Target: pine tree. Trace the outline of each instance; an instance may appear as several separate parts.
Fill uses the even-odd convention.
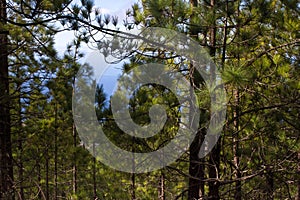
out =
[[[208,48],[215,61],[223,72],[223,77],[227,84],[227,90],[230,100],[228,106],[228,118],[226,128],[224,132],[224,137],[216,147],[207,163],[209,167],[205,173],[210,173],[205,182],[209,187],[207,197],[217,199],[224,194],[237,199],[246,198],[252,195],[260,195],[260,198],[272,198],[276,195],[275,176],[278,165],[269,163],[274,152],[279,152],[277,148],[272,148],[278,139],[273,138],[266,141],[258,140],[261,146],[251,150],[251,145],[246,138],[254,138],[266,136],[277,130],[284,139],[280,140],[287,142],[292,136],[282,129],[291,128],[287,123],[278,121],[278,116],[274,110],[279,109],[283,115],[288,115],[285,110],[287,105],[291,105],[290,109],[296,109],[294,106],[295,96],[290,96],[287,101],[292,104],[287,103],[282,96],[284,92],[276,87],[280,85],[287,90],[291,89],[290,94],[296,92],[292,82],[287,81],[299,76],[295,67],[299,41],[296,33],[297,27],[294,21],[299,18],[296,3],[292,6],[279,1],[269,2],[260,1],[256,2],[244,1],[233,2],[229,1],[212,1],[190,2],[190,10],[186,3],[178,1],[143,1],[141,5],[137,4],[133,5],[133,11],[129,12],[134,18],[132,25],[128,22],[128,27],[137,24],[141,26],[159,26],[182,31],[187,30],[180,27],[184,24],[191,29],[191,36],[198,40],[200,44]],[[245,180],[257,180],[262,173],[267,190],[263,185],[254,186],[250,184],[246,184]],[[266,157],[255,166],[243,164],[247,161],[255,163],[263,157]],[[231,184],[235,184],[235,192],[228,192]],[[255,194],[251,192],[257,187],[260,192]],[[278,191],[277,196],[284,197],[284,193]],[[199,192],[189,198],[198,198]],[[284,159],[288,152],[281,151]],[[291,71],[287,74],[287,66],[291,66]],[[268,120],[261,116],[270,116],[272,120]],[[281,54],[284,50],[289,53],[285,55]],[[254,128],[261,123],[260,129]],[[256,121],[250,124],[248,119]],[[297,129],[292,128],[292,135]],[[234,174],[235,178],[230,177],[229,174]],[[280,90],[272,90],[272,86]],[[292,114],[291,118],[298,118]],[[260,154],[264,148],[264,155]],[[297,164],[295,157],[293,163]],[[178,9],[176,5],[182,5]],[[274,127],[267,130],[266,127]],[[242,169],[248,169],[245,173]],[[295,150],[293,156],[297,155]],[[273,19],[277,19],[276,24]],[[217,178],[221,176],[225,179]],[[298,170],[290,169],[295,172]],[[282,63],[278,64],[280,59]],[[254,130],[258,131],[260,136]],[[233,149],[229,150],[231,145]]]
[[[200,128],[189,151],[172,164],[159,171],[143,174],[129,174],[115,171],[100,163],[86,151],[92,147],[97,148],[98,143],[86,144],[86,148],[81,146],[72,117],[71,104],[75,75],[80,65],[77,61],[81,56],[79,50],[80,42],[97,41],[96,35],[88,35],[94,31],[101,32],[116,38],[120,32],[117,26],[117,18],[102,14],[94,8],[92,0],[74,4],[67,1],[20,2],[16,1],[9,2],[1,0],[0,9],[0,134],[0,199],[33,199],[58,199],[62,198],[83,199],[97,198],[110,199],[152,199],[156,196],[162,199],[286,199],[299,198],[299,103],[299,3],[295,1],[238,1],[220,0],[202,1],[164,0],[160,1],[144,0],[139,4],[134,4],[125,23],[126,28],[159,26],[187,34],[209,51],[213,60],[222,72],[228,98],[227,121],[221,138],[216,146],[208,156],[201,159],[197,158],[199,149],[205,135],[210,113],[209,96],[202,78],[193,69],[191,63],[185,62],[180,64],[165,53],[152,48],[135,54],[113,54],[119,58],[130,57],[129,64],[124,65],[124,74],[139,65],[151,62],[157,62],[181,71],[195,88],[201,110]],[[125,150],[139,152],[150,152],[159,148],[176,134],[179,124],[178,119],[180,115],[178,104],[174,95],[163,87],[153,84],[136,89],[127,107],[134,122],[142,126],[150,123],[149,108],[156,103],[168,105],[167,112],[168,119],[160,134],[152,138],[144,139],[132,137],[122,131],[114,120],[109,102],[103,92],[102,86],[97,88],[95,107],[100,126],[104,129],[106,136]],[[53,47],[55,34],[65,28],[76,31],[77,40],[68,49],[69,55],[60,58]],[[130,81],[147,76],[146,72],[136,77],[127,76],[120,98],[125,97]],[[104,51],[106,46],[113,47],[110,43],[100,42],[98,46]],[[62,27],[51,26],[53,20],[61,22]],[[108,24],[113,24],[115,29],[108,28]]]
[[[1,0],[0,5],[0,61],[1,65],[0,70],[0,91],[1,89],[0,98],[0,159],[0,198],[10,199],[9,200],[14,198],[14,194],[13,187],[14,183],[13,171],[11,139],[10,125],[10,114],[9,107],[10,109],[9,101],[10,103],[9,92],[8,65],[8,31],[6,25],[7,14],[6,11],[6,0]]]

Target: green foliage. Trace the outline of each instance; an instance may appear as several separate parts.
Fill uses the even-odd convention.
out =
[[[159,26],[186,33],[211,52],[214,60],[221,70],[228,98],[226,123],[220,140],[219,163],[214,164],[219,174],[213,181],[209,173],[211,163],[208,157],[201,160],[205,173],[203,179],[205,197],[209,198],[210,183],[216,180],[221,185],[218,189],[221,199],[235,199],[236,184],[241,182],[241,199],[292,199],[297,195],[299,176],[299,134],[300,106],[299,29],[299,4],[296,0],[284,1],[232,1],[218,0],[213,6],[207,1],[198,1],[197,5],[191,5],[189,1],[177,0],[144,0],[135,4],[128,11],[124,26],[129,29],[143,27]],[[98,9],[93,10],[94,2],[89,0],[82,0],[76,4],[63,0],[49,1],[12,1],[6,25],[0,24],[0,29],[9,30],[9,62],[11,114],[12,150],[14,162],[14,188],[21,199],[93,199],[132,199],[134,193],[137,199],[154,199],[159,195],[159,191],[163,189],[165,193],[165,199],[186,199],[189,188],[189,152],[187,152],[174,163],[163,169],[145,174],[130,174],[116,171],[96,161],[87,150],[76,134],[72,113],[72,97],[75,75],[81,65],[78,61],[83,55],[80,51],[81,43],[90,41],[95,31],[100,31],[111,24],[118,29],[119,22],[116,16],[104,15]],[[153,137],[145,139],[131,137],[119,128],[113,118],[108,97],[104,94],[103,86],[97,86],[95,97],[95,108],[99,122],[108,138],[118,146],[128,151],[149,152],[157,150],[174,138],[180,126],[181,108],[175,95],[169,90],[159,85],[148,84],[135,91],[127,107],[134,122],[142,126],[150,124],[149,111],[154,104],[161,104],[166,107],[167,121],[160,133]],[[125,77],[119,98],[125,98],[130,85],[129,80],[137,80],[148,73],[137,73],[134,77],[129,72],[139,65],[149,63],[160,63],[182,72],[186,78],[194,83],[199,107],[201,108],[200,125],[201,131],[207,128],[210,115],[210,95],[199,73],[189,74],[190,64],[186,59],[180,64],[178,60],[167,58],[166,54],[159,54],[160,58],[149,57],[149,51],[143,55],[137,54],[131,55],[130,62],[124,65],[123,70]],[[63,26],[75,31],[77,37],[63,56],[59,56],[54,48],[54,37],[61,27],[55,27],[50,19],[57,19]],[[99,48],[107,46],[113,51],[122,45],[122,40],[115,40],[114,44],[98,43]],[[89,67],[86,67],[87,80],[92,74]],[[132,44],[126,44],[128,49],[132,49]],[[215,31],[215,42],[211,34]]]

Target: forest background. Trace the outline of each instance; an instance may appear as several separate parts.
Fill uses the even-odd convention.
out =
[[[300,123],[300,65],[299,61],[300,29],[300,3],[296,0],[189,0],[143,0],[133,4],[124,14],[124,19],[103,12],[90,0],[73,1],[63,0],[0,0],[0,199],[161,199],[300,199],[300,145],[299,141]],[[141,174],[127,173],[114,170],[98,162],[87,150],[87,146],[81,142],[75,127],[72,114],[72,94],[75,89],[74,84],[77,71],[84,64],[81,59],[84,55],[84,43],[105,54],[103,45],[107,44],[123,30],[139,29],[149,27],[161,27],[180,32],[192,38],[205,48],[221,72],[227,95],[227,115],[222,134],[217,144],[209,155],[200,159],[198,153],[207,129],[211,111],[208,91],[202,78],[194,70],[194,66],[187,60],[179,63],[167,52],[156,49],[145,49],[133,51],[126,55],[126,63],[121,65],[124,73],[143,63],[157,62],[172,67],[183,74],[191,83],[199,98],[197,103],[201,109],[200,126],[189,150],[169,166],[157,171]],[[156,137],[146,140],[130,137],[119,129],[112,116],[110,105],[110,96],[104,94],[103,86],[99,85],[95,97],[95,108],[100,125],[111,140],[128,151],[145,152],[154,151],[174,137],[179,126],[180,106],[170,91],[156,85],[150,85],[143,87],[135,93],[128,106],[133,120],[140,125],[147,125],[149,121],[148,111],[151,106],[158,102],[169,106],[167,110],[168,120],[166,125]],[[71,30],[75,38],[67,45],[65,53],[58,52],[55,46],[55,35]],[[104,37],[98,37],[101,33]]]

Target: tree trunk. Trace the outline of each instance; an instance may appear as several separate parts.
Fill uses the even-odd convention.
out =
[[[204,181],[200,181],[204,179],[204,168],[203,161],[204,163],[204,158],[199,159],[199,153],[201,145],[203,141],[203,132],[199,131],[193,141],[190,147],[190,155],[189,159],[190,159],[189,171],[190,179],[189,177],[189,182],[188,199],[190,200],[202,198],[204,197]]]
[[[18,163],[19,167],[18,171],[18,175],[20,187],[20,195],[21,199],[25,199],[24,194],[24,190],[23,181],[25,181],[24,178],[24,169],[22,156],[23,154],[23,140],[22,127],[22,122],[20,121],[19,137],[18,142],[18,149],[19,153],[18,158]]]
[[[58,113],[57,102],[55,102],[55,128],[54,135],[55,133],[54,144],[55,147],[54,152],[54,187],[55,185],[54,192],[54,199],[57,200],[58,198],[58,122],[57,124],[58,117]]]
[[[205,170],[204,164],[205,158],[199,158],[199,151],[205,135],[205,133],[204,129],[198,131],[195,137],[190,146],[189,167],[189,172],[190,178],[189,176],[188,198],[190,200],[203,198],[205,194],[204,191],[204,182],[202,181],[204,178],[204,168]],[[198,87],[200,83],[200,80],[195,80],[194,67],[191,63],[190,65],[190,80],[191,86],[196,87]],[[192,27],[190,27],[190,35],[197,38],[199,30],[196,28]],[[198,1],[196,0],[190,0],[190,4],[192,8],[197,7],[198,5]],[[192,13],[191,18],[191,22],[194,16]],[[193,102],[189,102],[192,104],[193,106]],[[192,121],[192,115],[191,117],[190,121],[191,119]]]
[[[135,187],[135,173],[132,173],[131,176],[131,192],[132,192],[131,196],[131,200],[136,200]]]
[[[296,199],[295,197],[296,200],[300,200],[300,152],[298,152],[298,170],[297,168],[298,174],[297,172],[298,176],[297,180],[299,181],[297,181],[298,187],[298,191]]]
[[[37,182],[40,191],[38,193],[38,199],[42,199],[42,188],[40,184],[41,182],[41,176],[42,178],[41,171],[41,167],[39,162],[36,162],[37,174],[38,178],[37,176],[38,184]],[[20,192],[19,196],[21,200],[25,199],[24,196],[24,192],[23,194],[23,198],[21,193]]]
[[[163,170],[161,170],[161,173],[159,179],[159,187],[158,196],[158,200],[165,200],[165,175]]]
[[[47,142],[46,146],[46,150],[45,155],[46,153],[45,157],[46,161],[45,166],[46,164],[45,169],[46,167],[45,171],[46,169],[46,175],[45,173],[46,179],[45,177],[46,181],[46,200],[49,200],[49,145]]]
[[[215,200],[216,200],[220,199],[219,192],[219,187],[220,185],[218,180],[217,179],[219,178],[219,174],[220,156],[220,142],[218,141],[216,145],[210,154],[209,161],[209,179],[211,179],[208,184],[209,188],[208,199]]]
[[[274,190],[274,179],[273,175],[272,168],[269,167],[271,166],[268,166],[266,175],[267,183],[267,199],[269,200],[273,200],[274,198],[274,194],[273,196]]]
[[[22,111],[21,92],[22,92],[21,85],[19,82],[16,86],[16,87],[18,90],[18,131],[18,166],[19,164],[18,173],[18,177],[20,186],[19,195],[22,200],[25,199],[24,194],[24,189],[23,185],[24,177],[24,173],[23,158],[22,160],[23,154],[23,143],[24,137],[23,133],[22,120]],[[17,78],[19,79],[21,78],[19,73],[19,67],[17,70]],[[40,173],[39,174],[39,179],[40,177]],[[38,166],[40,167],[39,164]],[[38,171],[40,172],[40,170]]]
[[[73,194],[76,195],[77,191],[77,173],[76,156],[76,150],[75,150],[77,146],[76,129],[75,123],[73,121],[73,146],[74,150],[73,157],[73,167],[72,165],[73,171],[73,178],[72,176],[73,181],[72,186],[73,190]]]
[[[13,182],[13,175],[12,152],[11,136],[10,127],[10,117],[9,104],[10,100],[9,95],[9,90],[8,67],[8,52],[7,48],[8,42],[8,38],[7,36],[8,32],[4,30],[0,30],[0,199],[5,199],[7,200],[14,199]],[[0,0],[0,25],[2,26],[6,24],[5,20],[7,16],[6,9],[6,0]]]
[[[209,187],[209,191],[208,198],[211,199],[219,199],[219,181],[217,180],[219,177],[220,154],[221,147],[220,146],[220,142],[218,141],[215,146],[212,150],[210,154],[209,161],[209,178],[215,181],[211,181],[208,183]],[[216,54],[216,32],[215,21],[211,26],[210,30],[209,31],[209,46],[210,52],[209,52],[211,57],[214,58]],[[216,76],[215,67],[210,67],[210,72],[211,80],[212,84],[216,80]],[[215,17],[215,13],[214,9],[216,4],[215,0],[211,0],[210,2],[210,6],[212,10],[213,14],[213,17]],[[215,113],[211,113],[212,117]],[[215,98],[214,96],[211,96],[211,98]],[[213,99],[211,100],[214,101]]]
[[[97,196],[97,190],[96,175],[96,164],[95,149],[95,144],[93,141],[93,156],[94,154],[93,159],[93,191],[94,199],[95,199],[99,198]]]
[[[135,181],[136,181],[135,176],[135,171],[136,167],[135,162],[135,158],[134,154],[132,154],[133,158],[132,156],[132,171],[133,171],[131,175],[131,200],[136,200],[136,190],[135,192],[136,188]],[[132,152],[135,152],[135,137],[132,137]],[[135,107],[133,107],[133,112],[135,112]]]
[[[239,102],[239,93],[238,89],[233,90],[234,96],[235,105],[233,117],[235,119],[233,123],[234,123],[234,131],[235,135],[233,135],[233,160],[235,168],[235,176],[236,180],[235,185],[235,200],[241,200],[241,180],[240,182],[241,174],[239,168],[239,139],[238,135],[239,129],[239,108],[238,110]]]
[[[240,179],[241,177],[241,173],[239,167],[240,162],[239,159],[240,155],[239,154],[239,113],[240,113],[239,109],[240,99],[239,92],[239,88],[235,88],[233,92],[234,104],[234,112],[233,116],[234,120],[234,129],[235,135],[233,135],[233,153],[234,159],[233,157],[235,169],[235,176],[236,180],[235,185],[235,200],[241,200],[242,198],[242,187]],[[240,66],[240,42],[239,44],[240,36],[240,25],[239,23],[237,27],[238,53],[237,55],[238,59],[238,66]],[[240,2],[238,2],[238,18],[240,14],[239,6],[240,8]]]
[[[75,123],[73,120],[72,132],[73,136],[73,149],[74,147],[72,166],[73,171],[72,178],[72,186],[73,194],[76,195],[77,191],[77,166],[76,159],[77,161],[76,155],[77,139],[77,135]],[[73,78],[72,87],[73,85],[72,96],[74,96],[75,90],[75,75]],[[76,60],[76,56],[77,54],[75,52],[75,56],[74,60]]]

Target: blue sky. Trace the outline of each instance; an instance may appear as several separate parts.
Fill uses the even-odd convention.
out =
[[[122,22],[125,17],[126,10],[127,10],[138,0],[95,0],[95,7],[100,8],[103,14],[108,14],[116,16],[118,16],[120,25],[118,26],[122,26]],[[73,33],[71,32],[65,32],[67,31],[57,34],[55,38],[56,44],[55,46],[57,50],[61,52],[65,50],[66,49],[66,45],[72,41],[73,37]],[[86,51],[91,51],[88,47],[84,47],[85,52]]]
[[[119,63],[120,64],[109,65],[103,62],[100,55],[95,54],[95,50],[89,48],[84,44],[81,50],[87,55],[81,60],[82,63],[87,62],[95,67],[101,71],[105,71],[103,75],[98,82],[104,86],[104,91],[109,97],[113,92],[113,91],[117,84],[117,79],[120,75],[123,62]],[[109,14],[114,16],[118,16],[119,21],[120,25],[118,26],[122,27],[122,23],[125,18],[125,12],[138,0],[95,0],[95,7],[100,8],[103,14]],[[66,49],[67,44],[71,42],[74,37],[73,32],[63,32],[58,34],[57,34],[55,38],[55,43],[56,41],[55,47],[58,51],[61,56]]]

